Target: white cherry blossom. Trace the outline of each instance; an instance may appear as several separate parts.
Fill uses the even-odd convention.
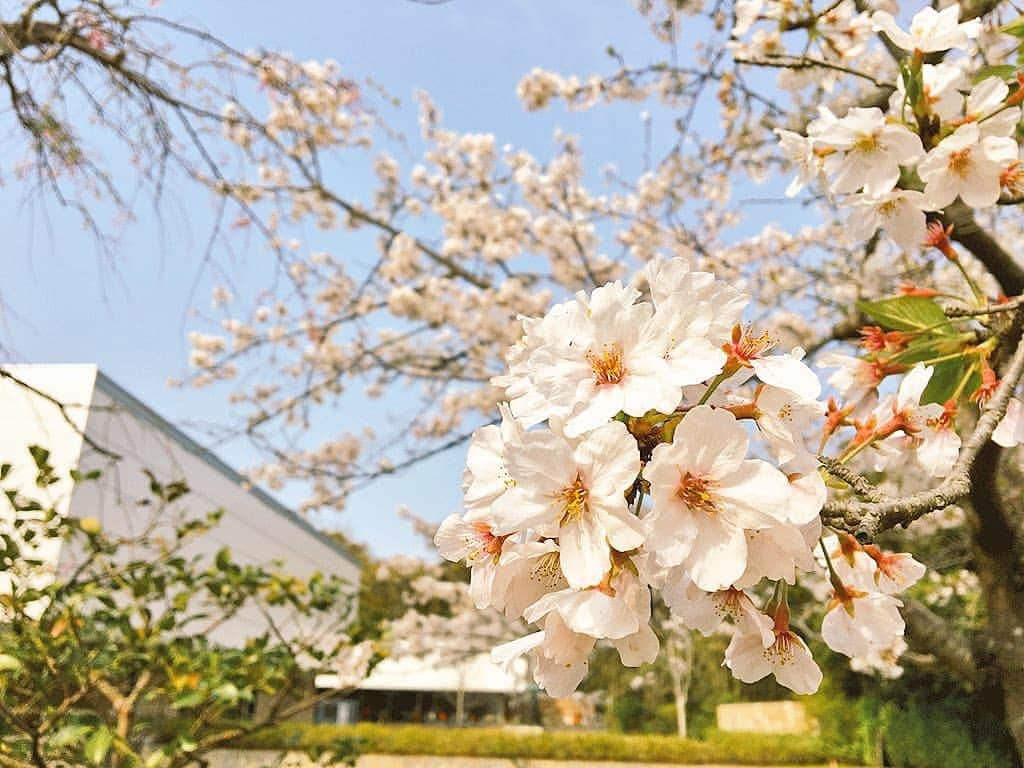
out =
[[[856,241],[866,241],[879,229],[883,229],[904,251],[916,252],[924,242],[927,231],[926,210],[931,210],[922,192],[896,188],[881,195],[858,195],[849,201],[851,212],[846,224],[849,236]]]
[[[690,411],[676,429],[672,443],[657,446],[643,474],[650,484],[656,512],[647,519],[652,543],[667,566],[685,563],[695,583],[702,589],[713,591],[727,587],[742,574],[746,566],[746,547],[745,528],[761,528],[784,522],[787,514],[788,484],[784,475],[765,461],[746,459],[749,438],[730,412],[704,405]]]
[[[966,123],[941,141],[918,166],[918,174],[926,186],[924,193],[928,204],[936,209],[946,208],[959,196],[965,204],[974,207],[986,207],[997,203],[1001,189],[1001,175],[1007,167],[1018,159],[1018,146],[1013,139],[997,136],[982,136],[978,123]]]
[[[851,193],[863,189],[867,194],[880,195],[889,193],[899,180],[901,165],[914,165],[924,154],[920,138],[903,125],[886,122],[884,113],[876,107],[866,108],[854,107],[820,138],[837,151],[825,158],[825,172],[832,176],[831,189],[837,193]]]
[[[650,303],[637,303],[640,293],[617,282],[596,289],[590,296],[578,295],[579,312],[584,318],[575,336],[567,333],[533,351],[529,360],[531,382],[552,407],[552,414],[564,417],[567,435],[576,436],[605,423],[621,411],[639,417],[651,409],[671,413],[682,397],[678,383],[672,380],[665,357],[666,343],[658,327],[652,326],[653,308]],[[708,370],[714,371],[721,354],[707,360]]]
[[[877,11],[871,16],[875,31],[884,32],[896,46],[908,52],[919,51],[923,53],[943,51],[955,48],[966,48],[969,40],[976,38],[981,33],[981,22],[977,18],[960,24],[959,19],[961,7],[959,3],[953,3],[941,11],[926,7],[914,15],[907,32],[901,29],[892,14],[886,11]]]
[[[891,595],[875,592],[868,592],[849,587],[835,593],[822,623],[822,638],[829,647],[835,651],[851,657],[865,656],[877,649],[891,647],[898,637],[903,636],[905,625],[899,609],[903,604]]]
[[[542,534],[559,538],[562,570],[570,585],[579,588],[597,585],[609,569],[611,548],[625,552],[641,546],[644,541],[639,520],[629,512],[624,494],[640,472],[640,458],[635,441],[620,422],[611,422],[588,433],[577,442],[546,429],[523,434],[520,446],[504,459],[515,486],[494,504],[492,514],[494,530],[506,534],[530,528]]]
[[[734,634],[725,652],[725,664],[737,679],[746,683],[753,683],[771,674],[775,676],[777,682],[799,694],[810,694],[817,691],[822,681],[822,674],[804,641],[788,628],[788,621],[780,625],[777,621],[770,641],[766,646],[759,633],[748,629]]]

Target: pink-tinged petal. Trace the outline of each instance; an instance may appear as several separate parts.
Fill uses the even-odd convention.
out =
[[[557,524],[560,513],[553,502],[547,502],[532,494],[528,494],[520,488],[512,488],[495,501],[491,508],[489,518],[493,532],[497,535],[505,535],[522,531],[530,528],[549,527]]]
[[[762,679],[772,672],[772,667],[768,662],[764,647],[759,633],[751,632],[737,632],[733,637],[728,646],[725,653],[725,664],[736,678],[745,683],[752,683]]]
[[[587,514],[578,519],[562,526],[560,538],[561,552],[561,568],[569,584],[576,589],[582,589],[599,584],[610,567],[610,550],[603,528]]]
[[[1024,407],[1017,398],[1010,398],[1004,417],[997,426],[992,435],[993,442],[1005,448],[1015,447],[1024,440]]]
[[[563,488],[574,479],[575,465],[572,446],[562,437],[549,430],[540,430],[524,434],[522,445],[510,450],[505,458],[505,465],[511,477],[522,488],[528,489],[534,493],[543,494]]]
[[[466,558],[474,548],[471,544],[471,534],[472,528],[466,524],[458,513],[453,513],[444,519],[436,531],[434,538],[435,546],[442,557],[453,562],[458,562]]]
[[[759,379],[765,383],[791,391],[803,398],[810,400],[816,399],[821,391],[821,384],[818,378],[810,368],[800,360],[790,355],[776,355],[752,360],[751,364]]]
[[[819,688],[823,678],[822,673],[804,642],[794,634],[790,633],[789,658],[776,664],[773,669],[777,682],[798,694],[807,695],[815,693]]]
[[[599,525],[603,527],[608,541],[615,549],[621,552],[626,552],[637,549],[643,545],[645,540],[642,523],[636,516],[625,510],[625,504],[623,510],[613,510],[605,508],[592,508],[592,513],[598,516]]]
[[[958,457],[961,445],[961,438],[952,429],[948,428],[926,434],[923,443],[916,449],[919,462],[928,472],[932,477],[943,478],[950,472]]]
[[[592,495],[617,496],[622,500],[622,495],[635,481],[641,469],[641,463],[636,441],[621,422],[615,421],[602,426],[587,434],[574,452],[576,465],[582,468]]]
[[[714,492],[718,513],[732,525],[741,528],[760,528],[774,526],[789,520],[791,495],[786,476],[772,465],[762,460],[745,460],[737,470],[726,476],[718,478],[718,485]]]
[[[729,587],[741,576],[746,567],[747,546],[743,530],[703,516],[696,516],[698,532],[694,547],[686,561],[693,581],[699,588],[711,592]]]
[[[890,152],[894,153],[899,163],[903,165],[911,165],[925,153],[919,136],[901,125],[888,125],[881,131],[882,140]]]
[[[670,451],[660,446],[656,452],[661,455],[654,460],[672,462],[682,470],[696,476],[717,478],[736,470],[747,456],[748,438],[744,429],[730,412],[702,404],[687,413],[676,429]]]
[[[814,469],[809,469],[801,474],[789,476],[789,498],[786,518],[789,523],[800,526],[807,524],[819,519],[820,512],[827,498],[827,490],[823,477]]]
[[[534,679],[538,686],[553,698],[564,698],[572,695],[589,671],[589,660],[585,657],[576,658],[564,663],[558,663],[552,660],[541,657],[537,661],[534,673]]]
[[[915,408],[919,405],[921,397],[934,372],[934,367],[919,364],[906,374],[900,384],[896,400],[896,410],[900,412],[907,411]]]
[[[588,385],[586,391],[576,395],[575,402],[584,404],[577,408],[566,422],[565,427],[565,435],[571,438],[577,437],[589,431],[608,423],[616,414],[623,410],[624,400],[623,388],[619,385],[609,385],[601,387]]]
[[[619,653],[621,663],[627,667],[638,667],[647,663],[653,663],[657,658],[660,648],[658,637],[648,624],[643,624],[638,632],[623,638],[612,641]]]
[[[987,207],[996,204],[1001,192],[1001,183],[998,172],[993,174],[974,174],[968,183],[963,184],[960,190],[960,195],[964,203],[975,208]]]
[[[494,591],[497,569],[495,563],[491,559],[472,566],[469,593],[477,609],[483,609],[493,606],[499,609],[503,603],[503,595],[495,596]]]
[[[538,631],[512,641],[494,647],[491,651],[491,660],[496,664],[508,670],[514,661],[527,652],[536,648],[544,642],[546,634],[542,631]]]

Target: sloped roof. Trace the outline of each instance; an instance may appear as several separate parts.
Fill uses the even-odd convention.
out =
[[[134,416],[156,428],[187,451],[197,457],[231,481],[244,489],[261,503],[293,524],[321,540],[330,548],[357,567],[361,564],[348,549],[310,524],[305,518],[283,504],[229,465],[211,451],[201,445],[98,369],[96,379],[96,388],[116,402]]]

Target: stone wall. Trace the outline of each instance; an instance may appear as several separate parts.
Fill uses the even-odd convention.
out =
[[[718,729],[724,731],[762,733],[775,734],[809,734],[818,732],[818,722],[807,713],[803,704],[795,701],[779,701],[777,702],[758,702],[719,704],[716,711]]]

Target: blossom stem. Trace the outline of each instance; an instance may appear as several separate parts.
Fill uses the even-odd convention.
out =
[[[830,580],[834,588],[838,589],[842,587],[842,581],[835,569],[828,552],[823,538],[819,537],[819,545],[824,557],[828,572],[830,576]]]
[[[952,260],[970,288],[976,303],[979,307],[987,304],[987,300],[973,279],[966,270],[960,259],[956,259]]]
[[[725,371],[722,371],[712,380],[707,389],[700,399],[697,405],[702,405],[706,403],[720,384],[728,378],[730,374]]]
[[[977,369],[979,364],[979,360],[975,360],[968,367],[964,374],[961,378],[955,390],[949,399],[954,401],[958,400],[964,389],[967,383],[974,374]]]

